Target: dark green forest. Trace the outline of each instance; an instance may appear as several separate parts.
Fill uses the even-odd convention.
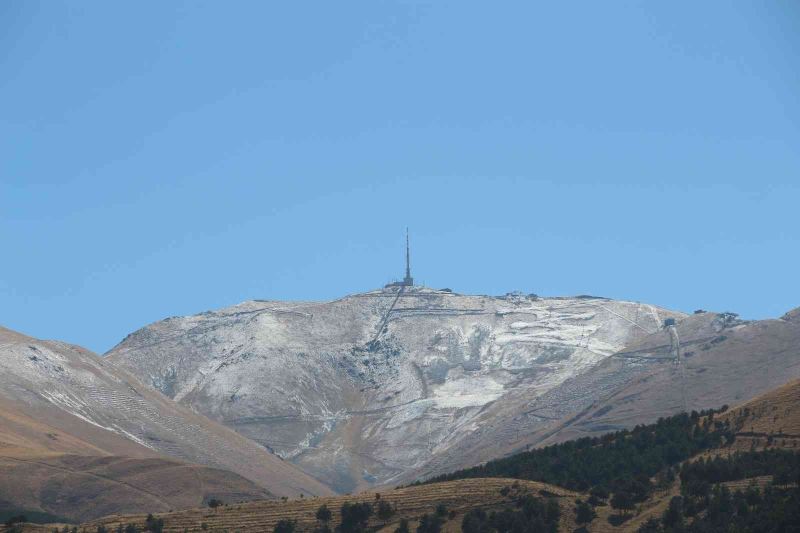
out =
[[[725,532],[779,533],[800,531],[800,453],[784,450],[766,450],[732,454],[728,457],[716,457],[712,459],[703,459],[683,465],[680,474],[681,482],[681,496],[674,497],[660,519],[651,519],[639,529],[640,533]],[[755,478],[767,475],[773,476],[773,482],[768,484],[763,489],[754,485],[734,492],[719,483]]]
[[[651,478],[700,452],[733,442],[734,436],[727,423],[714,420],[714,414],[721,411],[693,412],[660,419],[656,423],[592,438],[583,438],[521,453],[476,467],[432,478],[425,483],[467,478],[492,477],[507,477],[544,482],[579,491],[591,491],[602,497],[611,493],[620,494],[623,500],[642,501],[650,495],[656,486]]]
[[[496,532],[500,533],[525,532],[557,533],[560,514],[560,509],[556,500],[535,497],[529,494],[519,496],[516,500],[515,506],[499,510],[486,511],[480,508],[470,510],[462,520],[461,528],[464,533],[487,533]]]

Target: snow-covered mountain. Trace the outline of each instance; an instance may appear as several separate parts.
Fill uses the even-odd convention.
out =
[[[399,481],[412,472],[428,471],[427,465],[460,463],[452,455],[462,442],[477,440],[490,449],[498,435],[484,430],[485,414],[491,411],[512,421],[517,418],[550,422],[548,415],[536,412],[536,400],[546,394],[557,398],[560,387],[632,344],[660,330],[666,318],[682,319],[685,315],[650,305],[592,297],[550,298],[512,294],[503,297],[471,296],[419,287],[392,287],[327,302],[250,301],[218,311],[167,319],[138,330],[109,352],[109,361],[128,370],[173,399],[228,426],[281,455],[340,492]],[[599,397],[616,386],[612,378],[590,394]],[[570,397],[561,399],[567,409]]]

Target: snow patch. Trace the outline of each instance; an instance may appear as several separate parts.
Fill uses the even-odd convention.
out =
[[[474,378],[452,380],[435,389],[433,399],[437,407],[443,409],[482,406],[499,398],[503,393],[505,386],[489,376],[479,376]]]

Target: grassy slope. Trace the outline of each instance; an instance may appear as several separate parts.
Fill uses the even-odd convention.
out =
[[[381,492],[381,498],[397,507],[397,513],[385,526],[386,531],[393,531],[400,519],[405,518],[413,521],[423,514],[433,512],[438,504],[445,504],[448,509],[456,512],[456,516],[448,522],[446,529],[460,531],[460,521],[466,511],[478,506],[492,507],[510,502],[512,497],[524,490],[538,496],[542,490],[554,494],[561,504],[563,528],[574,527],[572,507],[577,493],[542,483],[527,481],[517,481],[519,487],[506,496],[500,495],[501,488],[513,485],[517,480],[488,478],[463,480],[403,488]],[[277,501],[253,502],[221,508],[215,511],[210,509],[199,509],[159,515],[165,519],[165,531],[202,531],[202,524],[206,524],[209,531],[234,530],[271,532],[278,520],[286,518],[297,520],[299,529],[310,530],[316,525],[315,512],[324,503],[335,513],[332,526],[338,523],[338,510],[344,502],[376,501],[375,491],[354,495],[289,500],[285,502]],[[87,530],[92,531],[100,522],[112,528],[121,523],[134,522],[144,524],[144,515],[120,517],[111,517],[86,524]],[[373,516],[370,525],[381,527],[383,523]]]
[[[115,513],[157,512],[201,506],[211,497],[232,501],[250,500],[271,497],[273,493],[253,481],[238,474],[165,456],[124,436],[97,426],[47,402],[25,402],[19,391],[39,390],[22,380],[8,379],[0,392],[0,511],[42,512],[78,521]],[[163,416],[183,417],[187,422],[222,440],[235,451],[241,451],[251,477],[266,485],[279,487],[286,494],[298,494],[297,486],[312,487],[326,494],[331,492],[320,483],[230,430],[177,406],[170,400],[142,385],[120,371],[116,377],[126,383],[134,383]],[[5,356],[2,350],[21,346],[45,346],[61,354],[71,364],[78,365],[97,356],[79,348],[67,350],[60,344],[41,341],[0,327],[0,357]]]
[[[767,445],[768,441],[771,447],[775,447],[800,450],[800,380],[795,380],[731,410],[718,417],[722,420],[729,420],[737,434],[736,448],[741,449],[748,449],[754,445],[759,449]]]

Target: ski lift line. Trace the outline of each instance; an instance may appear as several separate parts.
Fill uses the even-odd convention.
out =
[[[627,360],[640,361],[674,361],[674,357],[651,356],[622,354],[612,354],[610,357]]]
[[[544,415],[538,414],[534,411],[527,411],[520,414],[526,416],[530,416],[542,419],[556,421],[561,419],[557,417],[548,416]]]
[[[686,370],[684,361],[682,357],[679,335],[677,329],[674,325],[670,325],[668,328],[670,334],[671,346],[671,350],[673,354],[675,362],[678,365],[680,373],[682,402],[683,412],[687,412],[686,385]]]
[[[266,312],[280,312],[293,314],[297,314],[303,316],[313,316],[313,315],[299,311],[296,311],[292,309],[283,308],[261,307],[263,308],[247,311],[239,311],[231,313],[215,313],[222,317],[234,317],[244,315],[253,314],[257,315]]]
[[[389,308],[384,315],[379,325],[378,329],[376,333],[368,345],[373,345],[378,339],[382,333],[384,328],[388,321],[391,313],[400,298],[404,292],[406,286],[400,286],[398,291]]]

